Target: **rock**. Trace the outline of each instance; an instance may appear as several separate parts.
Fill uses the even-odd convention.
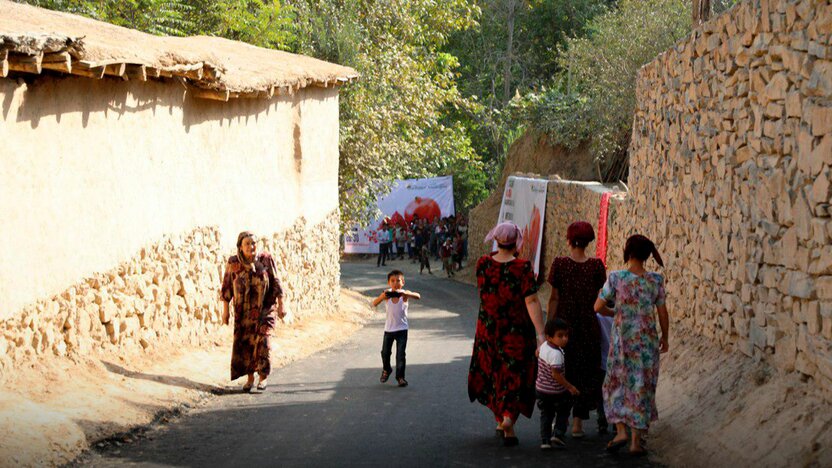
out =
[[[818,276],[815,281],[816,289],[818,298],[822,300],[832,300],[832,276]]]
[[[817,105],[810,107],[809,120],[813,136],[828,136],[832,131],[832,107]]]
[[[798,298],[808,299],[812,298],[815,292],[815,282],[811,276],[801,271],[790,271],[787,277],[788,289],[788,294],[794,297],[800,297]]]

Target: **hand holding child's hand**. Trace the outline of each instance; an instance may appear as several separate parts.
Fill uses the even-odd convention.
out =
[[[580,393],[578,389],[573,385],[570,384],[567,388],[567,389],[571,395],[575,396],[580,395]]]
[[[669,345],[668,341],[666,337],[662,337],[660,341],[660,353],[665,353],[669,350]]]

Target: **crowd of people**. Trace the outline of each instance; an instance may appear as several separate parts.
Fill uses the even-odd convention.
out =
[[[402,219],[395,221],[388,217],[384,218],[377,232],[379,247],[377,267],[385,266],[388,260],[402,260],[406,258],[413,263],[420,262],[420,275],[426,269],[432,275],[430,260],[441,261],[441,268],[449,278],[462,267],[468,255],[468,221],[462,214],[442,218],[438,217],[431,220],[414,216],[410,223]]]

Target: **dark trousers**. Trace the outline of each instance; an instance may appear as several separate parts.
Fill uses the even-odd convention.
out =
[[[540,430],[541,440],[547,444],[551,438],[553,422],[555,427],[555,434],[561,437],[565,434],[567,428],[572,398],[570,394],[566,392],[559,394],[547,394],[537,391],[537,405],[540,410],[541,429]]]
[[[386,261],[390,253],[390,249],[393,243],[379,243],[379,253],[377,261],[377,266],[386,265]]]
[[[406,349],[408,334],[407,330],[392,332],[385,332],[384,335],[381,353],[383,369],[389,373],[393,373],[390,361],[392,353],[393,342],[396,341],[396,371],[395,375],[396,379],[405,379],[406,355]]]

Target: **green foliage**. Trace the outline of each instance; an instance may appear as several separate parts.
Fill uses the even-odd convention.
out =
[[[488,185],[493,188],[499,179],[508,147],[524,124],[509,106],[516,93],[525,94],[538,89],[560,71],[558,59],[562,45],[567,38],[584,34],[587,21],[604,11],[609,0],[475,0],[482,11],[478,27],[458,32],[451,37],[447,50],[458,57],[461,64],[458,81],[463,95],[476,100],[478,105],[454,116],[465,126],[475,148],[482,157],[488,176]]]
[[[585,37],[569,38],[561,50],[558,61],[561,71],[555,79],[555,85],[547,90],[530,94],[516,104],[517,114],[541,131],[546,131],[556,143],[572,148],[586,138],[592,139],[592,151],[608,170],[605,178],[611,180],[622,178],[625,170],[626,150],[630,135],[635,104],[635,78],[640,68],[689,33],[691,17],[688,2],[681,0],[621,0],[617,7],[591,20],[587,26],[589,32]]]
[[[484,189],[482,178],[476,173],[480,163],[464,127],[446,117],[447,113],[469,107],[470,103],[462,98],[456,84],[457,58],[440,50],[452,32],[472,26],[476,10],[464,0],[367,0],[351,1],[293,0],[288,2],[297,13],[298,51],[356,68],[362,75],[361,80],[343,90],[341,96],[340,190],[343,227],[369,221],[375,214],[368,209],[388,188],[378,182],[400,178],[433,176],[454,172],[458,198],[463,201],[476,199]]]

